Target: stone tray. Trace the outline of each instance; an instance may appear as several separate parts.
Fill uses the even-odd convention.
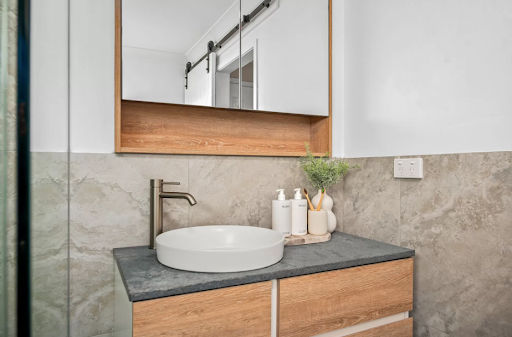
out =
[[[285,246],[294,246],[308,244],[316,243],[327,242],[331,240],[331,235],[332,234],[328,233],[324,235],[318,235],[308,234],[300,236],[292,236],[285,238]]]

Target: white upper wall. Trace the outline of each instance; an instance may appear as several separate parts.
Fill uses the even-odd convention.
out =
[[[334,154],[349,157],[382,156],[512,150],[512,94],[512,20],[512,2],[501,0],[334,0],[333,43]],[[114,0],[71,0],[70,72],[71,80],[71,151],[76,152],[114,152]],[[67,151],[67,11],[63,0],[44,1],[36,0],[32,9],[31,106],[32,118],[32,151]]]
[[[31,151],[38,152],[66,152],[68,148],[68,15],[68,0],[33,0],[31,14],[31,53],[30,57],[31,73],[30,93],[31,117]]]
[[[334,134],[343,134],[342,153],[345,157],[359,157],[502,151],[512,151],[512,1],[504,0],[344,0],[334,0],[334,7],[345,7],[335,11],[334,23],[340,20],[345,24],[336,23],[333,35],[335,45],[333,58],[335,87],[333,93],[336,120]],[[343,48],[339,46],[339,40],[344,41]]]
[[[71,74],[70,87],[71,151],[87,153],[113,153],[115,148],[114,97],[115,29],[115,13],[114,0],[71,0],[70,16],[70,70]]]
[[[332,51],[332,90],[333,94],[332,101],[332,155],[336,157],[344,157],[343,145],[344,123],[343,119],[344,91],[344,55],[343,51],[344,45],[344,0],[333,0],[332,3]]]

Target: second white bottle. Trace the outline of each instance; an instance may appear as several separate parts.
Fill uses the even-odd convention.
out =
[[[292,227],[291,234],[294,235],[298,235],[298,236],[307,234],[307,200],[302,198],[301,189],[299,188],[294,189],[295,193],[294,195],[294,199],[291,199],[292,207],[291,205],[292,213],[292,217],[291,219],[292,223]]]

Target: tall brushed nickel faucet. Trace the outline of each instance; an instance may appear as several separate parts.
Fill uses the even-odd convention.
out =
[[[150,182],[150,240],[149,249],[156,249],[156,237],[163,232],[163,199],[166,198],[187,199],[191,207],[197,203],[194,197],[190,193],[176,192],[163,192],[163,185],[180,185],[180,182],[164,182],[163,179],[151,179]]]

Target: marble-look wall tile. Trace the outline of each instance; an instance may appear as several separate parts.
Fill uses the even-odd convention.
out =
[[[416,320],[414,320],[413,327],[413,336],[416,337],[449,337],[449,335],[434,328],[428,326]]]
[[[415,266],[414,317],[428,326],[452,336],[512,336],[512,227],[512,152],[464,154],[430,156],[424,157],[425,178],[421,180],[401,180],[401,231],[402,245],[416,250]]]
[[[150,179],[155,178],[182,183],[178,186],[165,186],[165,190],[182,191],[188,191],[188,156],[180,156],[124,155],[106,154],[71,154],[71,197],[72,229],[71,234],[72,242],[78,247],[85,247],[96,250],[105,249],[110,249],[124,245],[144,245],[149,243],[149,205]],[[164,200],[164,230],[187,226],[188,222],[188,203],[174,200]]]
[[[301,170],[297,158],[257,157],[229,157],[195,156],[190,158],[190,192],[197,199],[198,204],[190,209],[189,225],[246,225],[271,228],[271,201],[277,197],[276,189],[284,188],[288,199],[293,197],[293,189],[308,186],[305,176]]]
[[[6,272],[8,267],[7,252],[7,236],[6,227],[7,223],[3,221],[6,217],[6,208],[7,194],[4,187],[7,183],[4,177],[4,172],[5,174],[7,169],[6,150],[5,152],[0,140],[1,147],[0,154],[0,337],[7,337],[7,319],[6,319],[8,295],[6,291],[8,285],[7,274]],[[2,13],[3,8],[0,8],[0,16]],[[1,121],[1,116],[2,112],[0,110],[0,123]]]
[[[71,292],[70,296],[71,306],[71,337],[89,337],[112,332],[114,321],[114,264],[111,250],[99,250],[79,248],[72,244],[70,252],[71,256],[71,264],[70,268],[71,280]]]
[[[150,178],[179,182],[181,186],[166,186],[166,190],[188,191],[188,156],[148,155],[82,154],[71,154],[71,187],[70,222],[72,247],[71,252],[71,336],[86,337],[108,333],[113,330],[114,290],[114,269],[112,248],[119,247],[149,245],[149,204]],[[183,200],[165,200],[164,205],[164,230],[188,226],[188,203]]]
[[[185,200],[166,200],[164,207],[165,216],[164,223],[165,230],[194,225],[222,224],[271,227],[271,200],[275,198],[277,188],[286,188],[289,198],[293,188],[306,186],[305,178],[300,169],[296,158],[259,158],[245,157],[173,156],[95,154],[72,154],[71,163],[71,259],[71,336],[88,337],[103,334],[108,334],[112,331],[114,310],[114,271],[112,248],[127,246],[147,245],[149,238],[149,179],[154,178],[181,182],[181,186],[170,186],[169,190],[190,192],[199,203],[191,208]]]
[[[18,18],[17,1],[10,0],[8,3],[8,44],[7,67],[7,109],[6,113],[7,125],[7,139],[6,150],[11,151],[16,151],[16,117],[17,95],[17,48]]]
[[[7,94],[3,87],[7,86],[7,83],[4,83],[4,79],[3,76],[0,80],[0,86],[3,88],[0,91],[0,149],[2,156],[7,150],[7,144],[4,135],[6,133],[6,129],[4,125],[6,122],[7,115],[6,106],[4,103],[4,94]],[[8,12],[7,4],[5,7],[3,1],[0,1],[0,18],[4,18],[3,17],[3,13]],[[3,32],[7,30],[8,31],[7,25],[4,29],[3,19],[0,22],[0,36],[3,36]],[[0,171],[2,174],[5,166],[3,156],[0,160]],[[3,52],[4,45],[4,41],[0,39],[0,52]],[[4,57],[0,61],[0,66],[2,69],[8,65],[4,65]],[[2,333],[2,328],[0,325],[0,337]],[[3,200],[3,195],[0,196]],[[0,323],[2,323],[1,318]],[[1,297],[1,291],[0,294]]]
[[[17,203],[16,172],[16,163],[17,153],[14,151],[8,151],[6,154],[7,172],[6,201],[6,236],[7,254],[6,258],[7,268],[7,276],[6,280],[7,284],[7,310],[8,312],[7,323],[8,337],[16,336],[16,287],[17,253],[16,248],[17,230],[16,207]]]
[[[343,180],[336,185],[331,187],[327,189],[326,193],[333,199],[333,207],[332,211],[335,215],[337,221],[335,231],[344,231],[343,225],[344,223],[343,219],[344,217],[344,192],[343,188],[344,184],[344,180],[354,172],[350,171],[349,172],[343,179]]]
[[[1,131],[6,133],[5,142],[2,138],[2,150],[7,150],[6,154],[7,168],[7,190],[6,194],[7,202],[6,212],[7,218],[6,228],[7,256],[6,255],[7,267],[7,305],[8,315],[7,320],[8,336],[15,336],[17,331],[16,326],[16,258],[16,206],[17,195],[16,190],[16,115],[17,89],[17,32],[18,12],[16,0],[9,0],[6,7],[1,10],[7,10],[7,14],[8,18],[7,27],[8,44],[7,49],[7,70],[6,111],[1,111],[2,125],[6,125],[6,129]]]
[[[397,180],[393,178],[393,158],[349,159],[350,164],[360,163],[361,168],[350,172],[343,183],[327,191],[334,199],[339,228],[350,233],[416,249],[415,270],[415,336],[466,336],[509,335],[510,298],[502,295],[510,284],[510,229],[503,225],[512,217],[510,183],[512,179],[510,153],[448,156],[430,156],[425,158],[426,178],[419,181]],[[191,208],[185,200],[170,200],[164,205],[166,230],[193,225],[227,224],[271,227],[271,203],[277,188],[285,188],[289,198],[294,187],[306,187],[316,194],[307,183],[296,158],[269,158],[239,157],[72,154],[71,234],[73,242],[71,268],[72,336],[89,336],[111,333],[113,321],[113,264],[111,249],[115,247],[147,244],[149,178],[160,178],[183,182],[172,190],[189,191],[199,203]]]
[[[360,168],[349,171],[343,183],[335,187],[339,194],[335,199],[335,205],[342,203],[343,207],[341,225],[337,226],[347,233],[392,244],[399,245],[400,228],[399,224],[400,218],[400,183],[393,176],[393,157],[385,157],[383,158],[369,158],[347,159],[350,165],[360,164]]]
[[[68,270],[68,170],[67,153],[31,153],[31,256],[32,300],[32,317],[33,331],[42,337],[58,337],[67,335]]]

